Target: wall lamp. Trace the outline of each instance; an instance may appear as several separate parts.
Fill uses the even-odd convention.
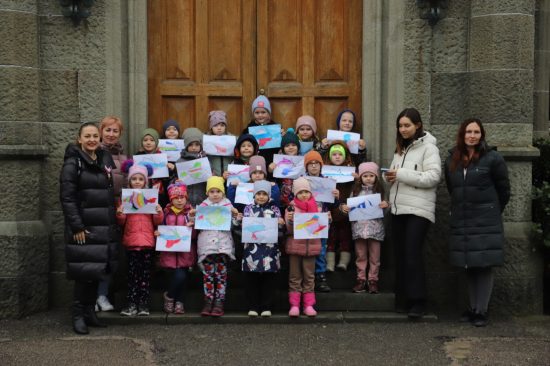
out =
[[[64,16],[72,18],[74,25],[76,26],[80,24],[81,20],[88,18],[91,14],[89,9],[93,4],[95,0],[58,0],[62,8],[62,13]]]
[[[447,0],[417,0],[416,2],[418,7],[420,8],[420,18],[428,20],[428,24],[433,27],[438,21],[444,17],[444,11],[447,7]]]

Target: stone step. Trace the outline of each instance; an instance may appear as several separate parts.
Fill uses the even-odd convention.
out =
[[[98,313],[99,318],[103,320],[109,325],[125,325],[148,324],[168,325],[185,324],[300,324],[323,323],[361,323],[384,322],[405,322],[410,321],[405,314],[401,314],[393,312],[350,312],[326,311],[324,312],[319,312],[316,317],[309,317],[302,315],[297,318],[289,318],[286,312],[274,313],[271,317],[267,318],[258,317],[254,318],[248,317],[246,312],[227,312],[224,316],[216,318],[212,317],[203,317],[197,312],[187,312],[182,315],[165,314],[161,312],[152,312],[150,316],[143,317],[141,316],[130,317],[122,316],[114,312],[104,312]],[[422,318],[414,321],[417,322],[435,322],[439,318],[434,314],[427,314]]]

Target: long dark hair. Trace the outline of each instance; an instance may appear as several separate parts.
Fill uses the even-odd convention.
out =
[[[451,172],[454,172],[461,163],[464,168],[469,167],[469,164],[477,162],[482,155],[487,151],[487,146],[485,138],[485,130],[480,120],[476,118],[468,118],[462,122],[458,130],[456,138],[456,145],[452,155],[450,167]],[[481,132],[481,136],[479,144],[475,146],[473,155],[470,157],[466,146],[465,139],[466,127],[472,123],[476,123],[479,127]]]
[[[414,108],[406,108],[397,116],[396,123],[396,151],[400,156],[406,148],[406,142],[401,135],[399,131],[399,120],[403,117],[407,117],[416,125],[417,129],[415,135],[413,139],[415,140],[423,136],[424,136],[423,123],[420,114],[418,110]]]
[[[376,175],[375,184],[374,182],[373,191],[375,193],[379,193],[381,196],[381,200],[385,200],[385,191],[384,186],[380,179],[378,175]],[[352,190],[352,197],[356,197],[358,196],[362,189],[362,180],[360,175],[355,181]]]

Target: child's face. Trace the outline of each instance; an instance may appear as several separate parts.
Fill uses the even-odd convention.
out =
[[[214,135],[222,135],[226,133],[226,125],[223,123],[219,123],[214,126],[213,126],[211,130]]]
[[[189,144],[186,149],[187,149],[188,152],[193,153],[199,153],[201,150],[201,145],[199,142],[195,141]]]
[[[350,112],[346,112],[342,114],[340,121],[340,130],[343,131],[348,132],[352,131],[352,130],[354,123],[353,116]]]
[[[376,175],[370,172],[365,172],[361,177],[362,184],[366,186],[373,186],[376,182]]]
[[[294,143],[289,143],[285,145],[283,149],[284,154],[293,156],[298,155],[298,146]]]
[[[169,126],[165,131],[165,137],[168,139],[178,139],[179,137],[179,133],[175,126]]]
[[[252,172],[250,176],[252,181],[253,182],[266,179],[265,178],[265,175],[263,171],[259,170],[255,170],[257,171]]]
[[[139,174],[134,174],[130,179],[130,187],[134,189],[141,189],[145,188],[145,178],[143,175]]]
[[[147,153],[151,153],[155,151],[156,149],[156,143],[153,137],[149,135],[145,135],[142,141],[142,146],[145,152]]]
[[[307,173],[311,176],[319,176],[321,172],[321,163],[317,161],[313,160],[308,163],[306,169],[307,169]]]
[[[78,140],[82,150],[92,154],[96,151],[99,146],[100,139],[99,132],[98,128],[92,125],[83,128],[80,133]]]
[[[343,164],[345,160],[344,156],[339,152],[333,152],[330,157],[330,160],[333,165],[337,165],[338,166]]]
[[[298,130],[298,136],[303,140],[307,140],[313,137],[313,129],[308,125],[302,125]]]
[[[256,205],[257,204],[262,205],[268,202],[269,198],[268,194],[266,192],[260,191],[256,193],[254,197]]]
[[[224,193],[220,190],[216,188],[211,188],[208,192],[208,196],[211,202],[216,203],[220,202],[223,199]]]
[[[248,158],[252,156],[254,152],[254,148],[253,144],[249,141],[244,141],[241,145],[239,149],[241,156]]]
[[[270,115],[266,109],[260,107],[255,109],[254,114],[254,118],[257,123],[261,125],[262,125],[266,124],[270,122]]]
[[[300,191],[297,194],[298,199],[302,201],[306,201],[310,199],[312,195],[311,192],[304,190]]]
[[[186,196],[176,196],[178,197],[174,197],[171,201],[172,205],[178,209],[183,209],[187,202],[187,199],[184,197]]]

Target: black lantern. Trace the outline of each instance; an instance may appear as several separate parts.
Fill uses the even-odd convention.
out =
[[[91,15],[90,8],[93,4],[95,0],[58,0],[62,8],[62,13],[64,16],[72,18],[74,25],[76,26],[80,23],[82,19],[86,19]]]
[[[417,0],[416,2],[418,7],[420,8],[420,18],[428,20],[429,25],[433,27],[438,21],[444,17],[444,11],[447,7],[447,0]]]

